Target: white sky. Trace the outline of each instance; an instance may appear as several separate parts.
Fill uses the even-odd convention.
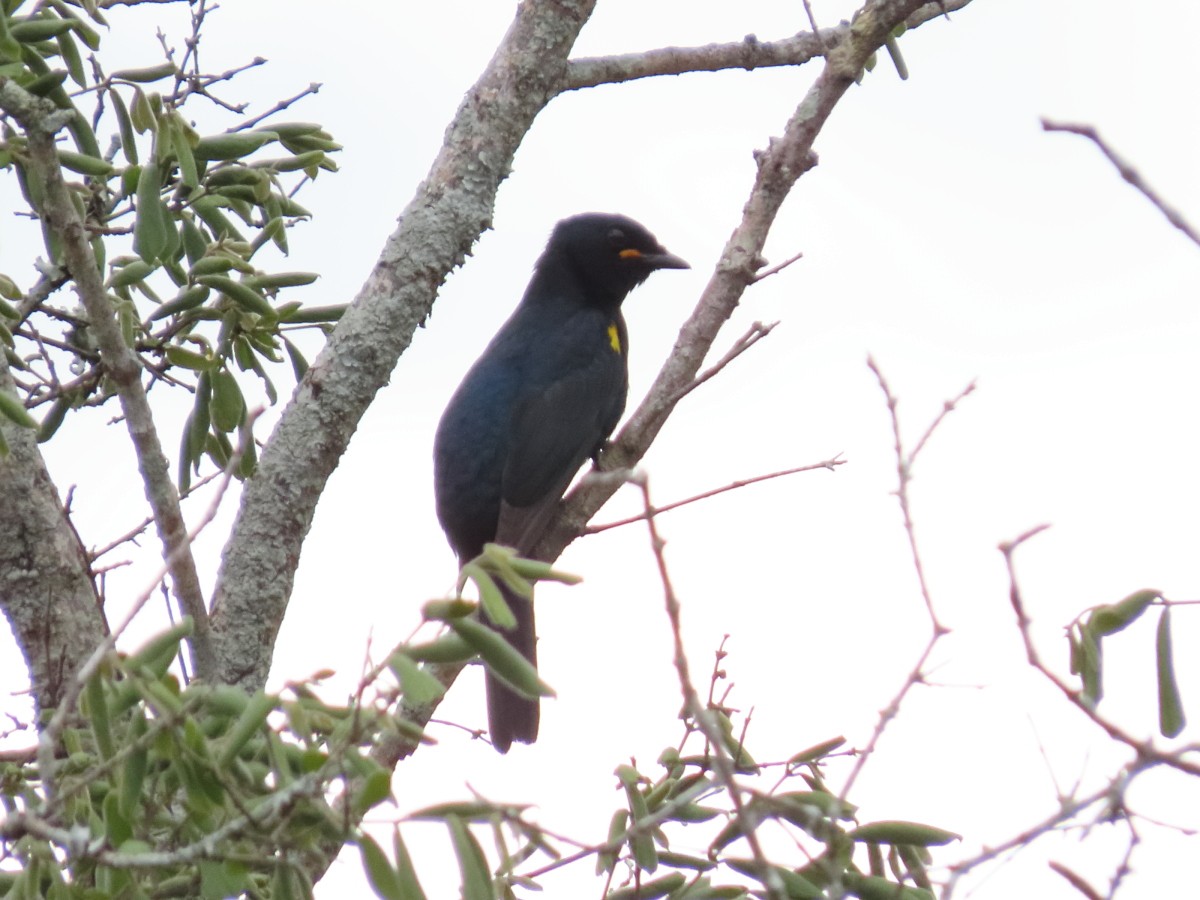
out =
[[[717,354],[756,320],[782,322],[774,334],[683,403],[644,463],[658,503],[840,453],[849,464],[727,494],[661,519],[694,671],[705,674],[725,633],[734,703],[755,706],[750,745],[760,760],[778,759],[839,733],[860,746],[920,652],[928,631],[894,497],[895,468],[887,409],[864,359],[872,353],[891,383],[910,445],[947,400],[976,378],[979,390],[945,422],[919,462],[911,497],[926,569],[941,619],[954,630],[935,653],[934,687],[915,691],[852,795],[864,819],[913,818],[964,833],[966,841],[934,854],[946,864],[1016,834],[1055,809],[1055,785],[1093,787],[1126,758],[1024,665],[997,543],[1045,521],[1053,526],[1016,557],[1040,648],[1055,664],[1066,663],[1062,627],[1084,608],[1150,585],[1175,600],[1200,598],[1197,415],[1200,255],[1081,138],[1041,133],[1039,116],[1091,123],[1175,205],[1200,222],[1194,40],[1200,17],[1193,3],[1096,0],[978,0],[969,8],[901,39],[911,78],[899,82],[887,59],[846,97],[815,146],[822,160],[788,200],[767,249],[773,262],[803,251],[804,260],[749,291]],[[451,590],[455,564],[433,515],[430,446],[437,418],[456,382],[515,303],[554,220],[587,209],[634,215],[694,269],[657,274],[626,303],[632,346],[631,407],[649,384],[736,221],[753,177],[752,151],[779,131],[818,69],[803,70],[687,75],[563,96],[540,116],[499,195],[494,225],[464,269],[452,275],[429,321],[364,420],[317,513],[277,652],[273,685],[331,666],[349,690],[372,632],[377,653],[412,632],[421,602]],[[315,80],[325,86],[284,118],[321,121],[344,145],[342,170],[299,198],[317,217],[293,231],[288,267],[323,273],[300,297],[321,305],[351,298],[425,170],[460,99],[511,20],[511,3],[339,4],[261,2],[228,5],[212,17],[202,57],[216,71],[261,54],[271,63],[235,82],[228,99],[251,99],[255,113]],[[611,770],[631,756],[656,775],[652,760],[678,737],[669,632],[644,528],[634,525],[579,542],[559,562],[586,582],[539,592],[540,663],[560,698],[544,704],[540,742],[501,757],[455,728],[433,728],[441,746],[400,767],[395,782],[400,812],[469,793],[537,803],[542,823],[585,840],[601,840],[619,796]],[[602,0],[577,56],[790,34],[807,28],[801,3]],[[85,540],[100,545],[145,515],[124,433],[97,417],[68,425],[47,451],[59,485],[78,484],[75,503]],[[1142,623],[1109,647],[1106,711],[1137,735],[1154,731],[1152,623]],[[1129,896],[1168,896],[1190,873],[1187,845],[1177,832],[1145,826]],[[957,897],[1078,897],[1036,851],[961,887]],[[1130,798],[1136,811],[1175,825],[1199,828],[1200,789],[1178,777],[1150,775]],[[1125,833],[1101,826],[1082,847],[1076,832],[1049,846],[1049,855],[1103,886]],[[406,829],[431,896],[447,896],[455,878],[445,834],[429,825]],[[1186,706],[1197,719],[1196,616],[1185,606],[1176,614],[1176,657]],[[439,717],[483,727],[482,677],[468,673]],[[3,219],[0,268],[27,285],[29,243]],[[547,896],[598,896],[589,865],[547,882]],[[317,894],[328,899],[362,889],[357,857],[337,865]],[[141,16],[182,39],[181,10],[160,6]],[[110,580],[111,602],[142,587],[146,566]],[[813,0],[819,24],[834,24],[852,5]],[[214,526],[202,541],[210,582],[223,533]],[[603,522],[637,510],[630,490],[599,514]],[[153,29],[138,45],[129,66],[153,63]],[[174,448],[183,413],[166,413],[164,444]],[[159,609],[139,624],[146,633],[163,624]]]

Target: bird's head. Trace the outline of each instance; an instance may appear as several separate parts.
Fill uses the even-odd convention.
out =
[[[655,270],[668,268],[685,269],[690,267],[684,260],[665,250],[645,227],[628,217],[614,214],[584,213],[560,221],[553,231],[539,264],[539,268],[549,263],[566,264],[576,275],[590,298],[601,305],[618,306],[632,289],[641,283]]]

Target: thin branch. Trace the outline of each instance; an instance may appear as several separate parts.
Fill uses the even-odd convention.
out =
[[[12,83],[0,84],[0,103],[27,132],[30,175],[43,185],[45,207],[38,212],[62,241],[64,261],[83,303],[106,370],[115,385],[137,458],[146,496],[153,512],[178,603],[195,622],[195,632],[190,640],[194,669],[200,676],[212,681],[216,671],[216,658],[210,636],[208,615],[178,498],[141,379],[141,367],[136,355],[125,343],[89,242],[89,235],[72,202],[61,171],[53,136],[60,127],[57,108],[48,103],[10,102]]]
[[[139,524],[130,529],[122,535],[97,549],[92,550],[87,553],[88,558],[93,562],[125,543],[135,541],[154,521],[153,517],[147,517]],[[181,500],[185,499],[212,481],[224,475],[224,470],[210,473],[191,485],[188,491],[181,495]]]
[[[715,376],[734,360],[772,332],[779,323],[775,322],[765,325],[760,322],[755,322],[745,334],[737,340],[727,353],[716,363],[695,378],[678,393],[673,402],[677,403],[685,396]]]
[[[1200,776],[1200,765],[1186,761],[1182,755],[1188,748],[1172,751],[1162,751],[1150,741],[1139,739],[1098,713],[1095,704],[1085,697],[1082,690],[1073,687],[1045,664],[1033,643],[1030,620],[1016,578],[1013,556],[1016,549],[1049,526],[1041,525],[1027,531],[1011,542],[1002,543],[999,548],[1004,557],[1010,585],[1010,602],[1015,614],[1029,664],[1051,683],[1077,708],[1112,739],[1129,747],[1143,763],[1165,765],[1189,775]]]
[[[976,856],[950,867],[950,874],[940,900],[951,900],[957,881],[969,872],[1011,851],[1028,846],[1037,839],[1071,820],[1090,807],[1106,801],[1110,797],[1111,786],[1107,785],[1082,798],[1063,803],[1057,811],[1019,834],[1001,843],[987,848]]]
[[[913,451],[905,454],[897,410],[898,402],[873,359],[868,358],[868,366],[875,375],[886,400],[893,432],[898,484],[895,493],[902,511],[903,523],[918,584],[931,626],[930,636],[900,689],[885,708],[880,712],[878,721],[866,745],[860,753],[840,792],[840,797],[845,800],[858,776],[870,758],[891,721],[895,718],[913,686],[924,683],[926,665],[936,645],[950,630],[939,621],[924,571],[924,567],[917,543],[915,526],[912,518],[908,488],[911,482],[913,464],[917,455],[934,431],[959,400],[969,394],[973,386],[969,386],[954,400],[945,403],[943,409],[925,432]]]
[[[1094,127],[1082,124],[1056,122],[1043,118],[1041,124],[1044,130],[1050,132],[1066,132],[1084,137],[1092,141],[1115,167],[1122,178],[1143,194],[1166,218],[1175,227],[1181,231],[1194,243],[1200,246],[1200,234],[1185,219],[1182,214],[1160,197],[1145,181],[1135,167],[1120,156],[1102,139]]]
[[[75,714],[75,704],[88,681],[115,645],[117,640],[153,595],[157,586],[171,570],[173,561],[168,557],[162,564],[146,589],[136,598],[124,617],[96,647],[70,681],[52,718],[39,735],[38,752],[38,770],[48,799],[54,796],[54,773],[53,762],[61,731],[70,717]],[[187,541],[181,545],[177,552],[188,552],[191,543],[215,517],[245,451],[247,441],[251,440],[253,422],[262,412],[261,408],[248,414],[239,445],[227,464],[217,491],[205,513],[196,525],[187,535]]]
[[[317,94],[324,84],[313,82],[293,96],[284,100],[277,102],[273,107],[259,115],[239,124],[233,131],[239,131],[251,128],[273,115],[285,110],[306,96]]]
[[[757,283],[784,270],[803,258],[803,252],[799,252],[776,265],[768,268],[756,274],[752,283]]]
[[[69,279],[67,273],[56,267],[48,267],[51,271],[41,271],[38,280],[32,288],[18,301],[17,308],[18,317],[17,322],[18,328],[34,312],[38,309],[47,298],[65,284]]]
[[[641,521],[649,515],[658,515],[734,490],[765,481],[809,471],[824,469],[831,471],[848,462],[836,456],[821,462],[788,469],[736,481],[722,487],[716,488],[639,514],[612,522],[596,525],[589,525],[585,530],[585,534],[593,534]]]
[[[570,60],[564,90],[573,90],[652,77],[740,69],[747,71],[762,68],[799,66],[833,51],[859,26],[859,21],[829,28],[804,32],[776,41],[762,41],[752,34],[739,41],[688,47],[671,47],[604,57],[586,57]],[[936,17],[964,8],[971,0],[947,0],[943,3],[936,2],[912,4],[915,8],[901,20],[910,28],[914,28]],[[879,3],[867,3],[864,8],[880,8]]]
[[[712,769],[729,798],[755,862],[770,900],[783,900],[787,895],[780,875],[769,863],[757,836],[758,819],[743,800],[741,789],[735,778],[734,765],[720,726],[712,719],[710,710],[700,699],[692,682],[682,636],[681,607],[669,575],[664,552],[665,543],[658,531],[647,479],[644,473],[630,473],[627,480],[639,487],[643,499],[644,517],[647,524],[651,547],[658,569],[664,597],[664,603],[672,634],[674,663],[686,709],[712,748]]]
[[[1064,878],[1077,891],[1087,900],[1103,900],[1105,899],[1080,876],[1061,863],[1050,861],[1048,867]]]
[[[926,4],[913,0],[870,0],[859,11],[852,26],[839,26],[840,41],[826,52],[824,67],[795,109],[781,136],[771,140],[767,148],[756,154],[757,173],[740,221],[727,241],[711,277],[689,319],[682,326],[673,350],[650,390],[600,460],[606,469],[628,469],[637,465],[692,382],[722,329],[743,299],[758,270],[765,242],[781,205],[799,178],[817,163],[812,147],[836,106],[862,72],[865,63],[902,21],[913,27],[941,12],[941,4]],[[616,489],[589,481],[581,482],[566,498],[531,555],[552,561],[583,531],[591,517]],[[814,53],[820,50],[814,37],[807,36]],[[966,3],[950,3],[955,9]]]

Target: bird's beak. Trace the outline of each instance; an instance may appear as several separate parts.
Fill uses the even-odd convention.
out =
[[[642,261],[648,264],[654,269],[689,269],[690,265],[686,261],[679,257],[664,250],[658,253],[646,253],[642,255]]]

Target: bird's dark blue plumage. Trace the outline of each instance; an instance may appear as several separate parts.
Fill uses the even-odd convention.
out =
[[[563,220],[555,227],[522,300],[455,391],[438,427],[434,448],[437,515],[461,564],[477,556],[487,542],[502,543],[526,555],[533,549],[556,505],[584,461],[597,455],[619,420],[626,402],[628,338],[620,307],[627,294],[657,268],[687,268],[683,260],[666,252],[643,226],[624,216],[590,213]],[[489,725],[493,743],[505,753],[513,740],[532,743],[538,730],[538,703],[517,694],[488,673]],[[533,613],[531,602],[505,591],[505,596],[519,623],[505,636],[532,662],[536,659]]]

